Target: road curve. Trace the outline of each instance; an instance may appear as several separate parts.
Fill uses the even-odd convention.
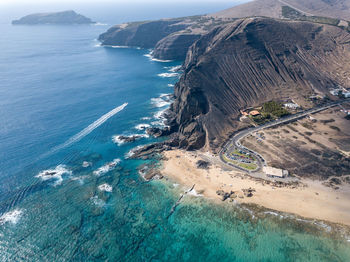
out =
[[[251,173],[260,171],[262,167],[266,165],[266,161],[264,159],[260,154],[241,145],[240,141],[247,136],[255,132],[257,132],[267,128],[269,128],[283,124],[289,123],[305,117],[305,116],[319,112],[341,104],[346,102],[350,102],[350,99],[341,100],[317,107],[302,111],[296,114],[281,118],[263,125],[246,129],[239,132],[229,139],[220,151],[219,154],[220,158],[223,162],[243,171]],[[255,155],[258,160],[259,166],[257,170],[253,171],[249,171],[229,163],[223,158],[223,154],[232,148],[233,150],[235,147],[240,149],[247,150]]]

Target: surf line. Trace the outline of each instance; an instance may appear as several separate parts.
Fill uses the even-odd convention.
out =
[[[62,144],[55,147],[47,153],[41,156],[45,157],[54,153],[73,144],[77,142],[89,134],[104,123],[110,118],[124,109],[128,104],[129,103],[125,103],[120,106],[115,108],[102,116],[97,120],[84,129],[80,132],[70,138],[65,142]]]

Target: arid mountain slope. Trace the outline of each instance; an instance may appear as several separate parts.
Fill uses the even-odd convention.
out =
[[[281,0],[253,0],[253,1],[237,6],[233,7],[211,15],[210,16],[222,18],[242,18],[254,16],[264,16],[274,18],[283,18],[282,11],[282,6],[288,6],[299,11],[307,15],[323,16],[343,19],[350,20],[350,0]]]
[[[185,64],[185,71],[175,89],[175,101],[172,106],[173,117],[172,122],[173,129],[178,129],[180,136],[180,146],[187,149],[196,149],[206,146],[214,151],[223,144],[232,132],[240,128],[238,120],[240,110],[252,106],[258,106],[267,101],[288,98],[302,101],[313,93],[327,93],[328,88],[335,87],[339,84],[350,88],[349,72],[350,68],[350,34],[337,27],[306,22],[297,22],[278,20],[266,18],[249,18],[238,20],[229,25],[216,28],[196,42],[189,50]]]

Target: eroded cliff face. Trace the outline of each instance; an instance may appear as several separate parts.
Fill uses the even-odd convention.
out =
[[[189,150],[203,147],[215,151],[223,144],[234,131],[242,127],[238,120],[241,109],[253,106],[258,106],[267,101],[287,98],[302,101],[315,92],[320,93],[327,93],[328,89],[339,85],[350,87],[349,75],[350,65],[350,34],[336,27],[304,22],[283,21],[264,18],[249,18],[236,21],[229,25],[216,28],[196,42],[189,50],[186,61],[184,65],[185,71],[179,82],[175,87],[175,101],[171,107],[171,120],[172,130],[179,130],[180,146]]]
[[[197,40],[202,36],[199,34],[190,34],[174,33],[160,40],[156,45],[154,49],[152,54],[155,58],[165,60],[181,60],[183,61],[186,57],[187,52],[190,46]]]
[[[185,29],[188,25],[182,23],[181,19],[173,19],[169,20],[162,20],[146,22],[139,22],[120,25],[115,26],[109,29],[107,32],[100,35],[99,38],[103,45],[135,46],[145,48],[154,48],[157,43],[162,39],[167,36],[175,32]]]
[[[229,19],[215,18],[208,16],[193,16],[174,19],[165,19],[153,21],[128,23],[112,27],[107,32],[100,35],[99,39],[102,43],[102,45],[125,46],[147,48],[153,48],[153,58],[165,60],[185,60],[187,52],[190,46],[203,35],[209,32],[210,30],[218,25],[226,24],[233,21],[235,19]]]

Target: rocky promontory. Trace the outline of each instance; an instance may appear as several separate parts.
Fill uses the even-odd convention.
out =
[[[233,20],[229,19],[213,18],[205,16],[195,16],[191,17],[188,17],[172,19],[164,19],[153,21],[147,21],[127,23],[111,27],[108,31],[100,35],[99,39],[103,45],[110,46],[125,46],[146,48],[150,48],[154,49],[152,54],[155,58],[165,60],[184,60],[189,47],[204,34],[208,32],[217,25],[224,24]]]
[[[44,13],[40,13],[32,14],[22,17],[21,19],[12,21],[12,24],[16,25],[23,24],[33,25],[38,24],[89,24],[96,23],[91,20],[91,19],[84,16],[76,13],[75,11],[70,10],[68,11],[58,12]]]

